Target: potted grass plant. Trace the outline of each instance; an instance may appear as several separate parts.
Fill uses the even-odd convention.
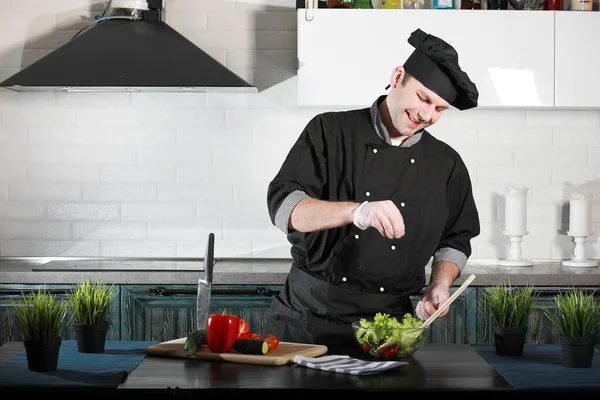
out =
[[[511,287],[509,283],[501,282],[493,286],[486,288],[485,304],[490,308],[492,327],[493,325],[494,342],[497,354],[507,356],[522,356],[528,327],[529,317],[534,307],[537,303],[539,295],[534,292],[532,286],[528,285],[521,287]]]
[[[74,317],[74,327],[76,334],[76,338],[79,352],[86,353],[100,353],[104,352],[107,332],[110,325],[110,315],[111,305],[116,295],[112,285],[108,285],[103,282],[93,282],[89,279],[84,279],[67,295],[68,301]]]
[[[586,292],[574,288],[568,291],[559,293],[554,298],[556,309],[552,311],[544,306],[543,311],[547,318],[559,331],[559,338],[562,349],[563,363],[566,367],[581,368],[591,368],[597,338],[595,331],[600,324],[600,307],[594,296],[594,292]]]
[[[65,300],[58,301],[47,289],[39,289],[28,294],[23,292],[19,299],[10,299],[20,327],[23,334],[23,343],[25,347],[28,369],[32,371],[41,372],[55,371],[57,367],[62,337],[67,324],[68,304]]]

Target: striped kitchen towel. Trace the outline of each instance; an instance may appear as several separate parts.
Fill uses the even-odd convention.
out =
[[[332,372],[355,375],[365,375],[378,373],[403,366],[409,364],[408,362],[394,361],[369,361],[353,358],[346,355],[333,355],[315,358],[311,358],[299,355],[294,357],[294,362],[305,367]]]

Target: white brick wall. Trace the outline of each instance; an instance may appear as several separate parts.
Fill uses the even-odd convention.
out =
[[[265,198],[267,186],[307,121],[322,109],[302,109],[296,105],[296,29],[295,0],[166,0],[166,22],[259,89],[259,94],[162,94],[16,93],[0,89],[0,256],[203,256],[208,232],[215,232],[217,257],[289,257],[289,247],[284,235],[269,223]],[[504,222],[504,190],[513,183],[530,187],[528,199],[528,235],[523,239],[523,256],[537,260],[570,258],[573,240],[567,236],[569,192],[582,186],[593,194],[593,231],[600,231],[600,110],[477,110],[449,111],[430,132],[459,150],[469,167],[482,223],[482,234],[473,241],[473,258],[505,258],[508,240],[502,233]],[[64,43],[104,9],[102,0],[0,0],[0,81]],[[588,256],[600,259],[600,247],[596,233],[587,243]]]

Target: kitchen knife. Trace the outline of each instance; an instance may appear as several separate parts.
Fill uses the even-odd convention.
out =
[[[210,232],[208,239],[204,260],[204,278],[198,280],[197,303],[197,308],[196,312],[197,320],[197,330],[205,330],[206,328],[209,310],[211,291],[212,278],[214,259],[214,234]]]

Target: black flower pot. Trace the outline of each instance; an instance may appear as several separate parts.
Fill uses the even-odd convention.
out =
[[[596,337],[566,337],[560,336],[560,343],[562,347],[563,362],[564,366],[574,368],[591,368],[596,342]]]
[[[79,352],[84,353],[103,353],[105,348],[106,337],[109,326],[108,322],[101,324],[90,325],[82,324],[74,324],[78,349]]]
[[[494,326],[493,329],[496,352],[498,355],[509,356],[522,356],[527,332],[527,326],[521,327],[506,327]]]
[[[60,347],[62,343],[62,338],[55,338],[57,339],[45,340],[30,340],[24,339],[23,343],[25,347],[27,361],[29,370],[37,372],[43,372],[56,371],[59,357]]]

